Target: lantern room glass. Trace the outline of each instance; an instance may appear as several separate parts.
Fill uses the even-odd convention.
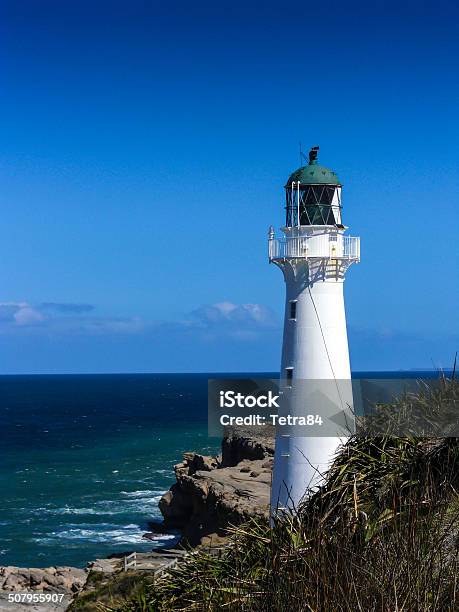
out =
[[[338,187],[333,185],[300,185],[299,191],[295,185],[286,188],[286,226],[289,227],[313,225],[330,225],[334,226],[341,223],[341,214],[340,191]]]

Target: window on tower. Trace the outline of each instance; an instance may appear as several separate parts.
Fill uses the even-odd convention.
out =
[[[335,225],[341,222],[339,194],[338,187],[331,185],[300,185],[300,189],[288,187],[286,189],[286,223],[287,227],[293,227],[299,225]]]
[[[290,319],[295,321],[296,317],[297,302],[296,300],[292,300],[291,302],[290,300]]]
[[[290,387],[292,386],[293,374],[293,367],[289,367],[285,369],[286,379],[286,385]]]

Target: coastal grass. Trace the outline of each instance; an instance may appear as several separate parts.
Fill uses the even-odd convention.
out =
[[[310,492],[295,513],[281,514],[271,524],[266,520],[251,520],[241,526],[229,528],[230,544],[217,552],[203,548],[193,551],[186,559],[155,582],[145,582],[136,594],[119,605],[106,606],[113,610],[155,612],[199,610],[213,612],[224,610],[260,611],[369,612],[446,612],[459,609],[459,439],[453,438],[382,435],[378,437],[351,437],[338,454],[321,490]],[[416,394],[405,395],[385,409],[395,409],[406,417],[413,411],[425,410],[425,419],[433,409],[459,407],[459,385],[455,379],[442,378],[435,387],[424,387]]]
[[[85,588],[71,604],[68,609],[68,612],[99,612],[104,609],[118,608],[124,606],[126,602],[136,598],[146,591],[149,586],[147,577],[136,572],[117,573],[112,575],[92,570],[89,574]]]

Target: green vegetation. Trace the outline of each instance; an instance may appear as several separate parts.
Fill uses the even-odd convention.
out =
[[[387,435],[376,438],[352,437],[337,457],[322,489],[312,494],[295,515],[282,516],[271,527],[267,522],[253,521],[232,530],[230,544],[217,555],[202,549],[193,552],[187,559],[153,584],[147,584],[125,603],[110,608],[125,612],[131,611],[168,612],[176,610],[235,610],[269,612],[298,611],[336,612],[451,611],[459,609],[458,577],[459,561],[458,539],[459,533],[459,440],[455,438],[435,438],[395,437]],[[404,414],[423,405],[427,413],[434,406],[459,407],[459,384],[454,380],[443,379],[437,389],[424,388],[418,395],[400,398],[392,408],[401,409]]]
[[[69,608],[69,612],[99,612],[104,609],[122,607],[129,600],[137,597],[144,593],[149,586],[149,582],[146,576],[135,572],[117,573],[113,575],[95,571],[91,571],[88,578],[84,591],[73,601]]]

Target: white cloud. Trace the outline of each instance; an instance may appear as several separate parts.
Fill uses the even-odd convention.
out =
[[[195,323],[208,328],[233,328],[238,331],[249,328],[252,330],[257,328],[272,327],[277,324],[277,319],[272,311],[263,305],[254,303],[242,304],[235,304],[229,301],[225,301],[203,306],[191,313],[191,324]]]
[[[199,342],[212,342],[227,338],[246,342],[256,340],[262,333],[269,333],[280,326],[278,319],[267,307],[257,303],[239,304],[227,301],[202,306],[189,314],[183,321],[164,321],[144,320],[138,317],[93,316],[92,311],[95,307],[84,304],[66,304],[45,302],[36,306],[25,302],[0,302],[0,334],[46,334],[58,337],[71,336],[113,336],[147,334],[151,339],[159,339],[170,334],[182,335],[186,334]]]
[[[33,308],[28,306],[24,306],[17,311],[14,315],[14,317],[16,324],[21,326],[34,325],[42,322],[46,319],[42,314]]]
[[[0,320],[9,323],[21,326],[26,326],[39,324],[45,320],[44,315],[35,308],[31,306],[26,302],[0,302]]]

